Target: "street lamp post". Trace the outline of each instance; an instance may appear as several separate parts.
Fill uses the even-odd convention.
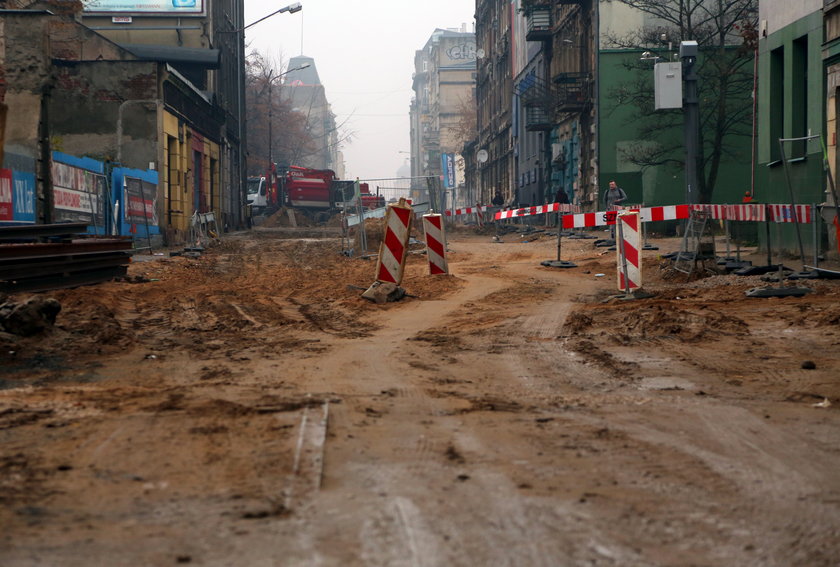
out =
[[[244,32],[249,28],[275,15],[286,12],[295,13],[302,10],[302,5],[299,1],[277,10],[241,28],[217,32],[223,34],[232,33],[237,35],[237,56],[238,80],[237,113],[239,137],[238,164],[239,164],[240,182],[237,217],[241,224],[244,211],[243,207],[247,199],[245,194],[247,185],[247,169],[244,165],[245,157],[246,133],[244,125],[244,109],[245,75],[243,62],[244,58]]]

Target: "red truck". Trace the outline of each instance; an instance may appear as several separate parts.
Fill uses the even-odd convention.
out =
[[[328,169],[320,170],[296,166],[290,166],[281,174],[272,166],[265,176],[257,178],[249,178],[248,201],[254,213],[275,210],[281,205],[304,209],[318,214],[343,208],[346,202],[348,207],[354,206],[354,181],[337,179],[334,171]],[[360,183],[360,194],[363,207],[374,208],[385,206],[384,196],[371,194],[368,183]]]

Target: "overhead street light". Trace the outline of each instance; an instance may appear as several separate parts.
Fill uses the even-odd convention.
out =
[[[284,7],[261,18],[243,27],[242,30],[243,31],[275,15],[282,13],[287,12],[291,14],[298,12],[302,10],[302,4],[299,2],[297,2]]]

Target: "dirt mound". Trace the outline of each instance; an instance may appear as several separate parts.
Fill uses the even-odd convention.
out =
[[[688,342],[703,339],[713,339],[724,336],[739,336],[748,334],[748,326],[743,320],[708,307],[689,307],[677,305],[673,302],[607,305],[576,311],[569,315],[563,331],[570,335],[614,335],[621,343],[626,343],[653,338],[662,338],[666,337]]]
[[[283,207],[266,218],[260,225],[265,228],[296,227],[311,227],[317,224],[305,213],[298,209],[294,209]],[[291,214],[295,220],[293,224],[290,218]]]
[[[290,350],[321,351],[317,336],[325,334],[345,338],[364,337],[377,327],[373,317],[377,308],[398,308],[404,302],[439,298],[462,286],[462,281],[450,276],[429,276],[424,257],[410,257],[402,286],[413,296],[398,304],[375,307],[361,298],[359,288],[366,288],[375,280],[375,259],[363,260],[341,256],[338,240],[290,240],[262,232],[257,243],[230,239],[196,259],[177,257],[132,264],[129,271],[150,281],[143,284],[114,282],[53,293],[63,307],[53,330],[32,339],[8,337],[3,340],[14,346],[0,354],[0,358],[28,359],[39,352],[49,352],[71,362],[75,358],[138,347],[152,353],[171,353],[186,349],[212,358],[243,349],[266,354]]]

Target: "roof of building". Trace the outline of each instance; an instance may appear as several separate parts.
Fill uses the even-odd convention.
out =
[[[288,86],[308,86],[321,85],[314,59],[311,57],[301,55],[290,58],[287,68],[294,69],[306,65],[309,67],[288,72],[284,80],[284,84]]]

